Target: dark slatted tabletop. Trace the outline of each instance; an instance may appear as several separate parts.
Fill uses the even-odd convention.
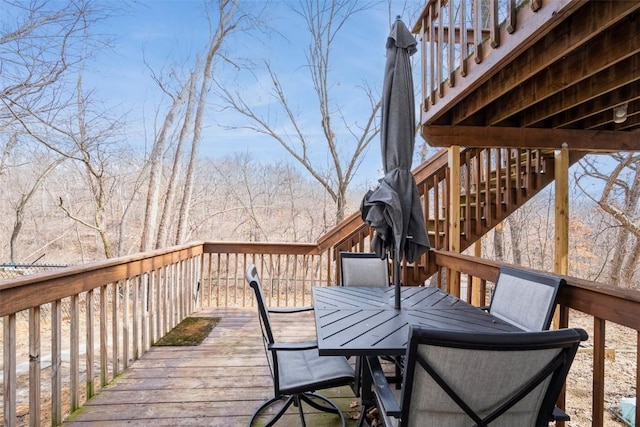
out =
[[[398,311],[394,307],[394,288],[337,287],[313,287],[313,297],[319,352],[322,355],[401,355],[405,352],[410,324],[441,329],[484,332],[504,332],[517,331],[517,328],[437,288],[429,287],[401,287],[401,307]]]

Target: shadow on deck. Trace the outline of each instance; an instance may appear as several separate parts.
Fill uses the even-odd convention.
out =
[[[273,388],[261,337],[256,308],[210,308],[192,315],[220,317],[220,321],[201,345],[193,347],[154,347],[137,361],[114,382],[89,401],[65,422],[64,426],[111,426],[115,425],[146,426],[246,426],[251,415],[260,404],[272,396]],[[300,313],[294,322],[284,322],[275,315],[272,320],[280,338],[295,341],[315,339],[314,315],[308,313]],[[348,426],[354,426],[360,407],[350,409],[350,403],[359,401],[348,386],[327,390],[323,394],[333,399],[343,411],[348,420]],[[305,406],[308,426],[335,426],[339,421],[335,415],[320,413]],[[300,425],[294,408],[277,425],[294,426]]]

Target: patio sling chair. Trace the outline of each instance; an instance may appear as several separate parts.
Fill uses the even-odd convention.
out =
[[[261,405],[254,413],[249,423],[250,427],[259,415],[278,402],[282,402],[282,406],[265,426],[270,426],[276,423],[293,403],[297,407],[302,427],[306,425],[302,406],[303,402],[319,410],[337,414],[340,418],[343,427],[346,425],[344,416],[337,406],[329,399],[313,392],[318,390],[352,384],[354,380],[354,371],[346,359],[341,356],[319,356],[316,342],[285,343],[275,342],[270,321],[270,313],[290,313],[313,309],[308,307],[300,309],[270,309],[266,307],[256,267],[253,263],[246,271],[246,279],[254,290],[258,306],[263,338],[274,386],[274,397]]]
[[[502,266],[500,268],[494,291],[488,311],[495,317],[508,322],[525,331],[540,331],[549,329],[555,309],[558,292],[565,280],[559,277],[510,267]]]
[[[493,427],[547,427],[552,418],[553,410],[580,342],[587,339],[587,333],[581,329],[563,329],[539,332],[479,333],[411,328],[402,389],[399,403],[395,398],[375,357],[367,356],[368,373],[373,380],[375,396],[386,426]]]
[[[377,254],[368,252],[349,252],[343,251],[339,253],[340,267],[341,285],[351,287],[386,287],[390,286],[389,262],[388,259],[381,259]],[[360,391],[362,367],[362,357],[357,357],[355,367],[355,372],[354,391],[357,397],[360,395]],[[401,369],[402,363],[400,357],[394,358],[389,356],[382,358],[396,364],[396,382],[399,383],[401,376]]]
[[[389,264],[387,259],[381,259],[375,253],[355,252],[339,252],[341,280],[342,286],[350,286],[383,287],[390,286]]]

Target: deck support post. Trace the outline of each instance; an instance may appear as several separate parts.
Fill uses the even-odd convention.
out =
[[[554,273],[566,275],[568,272],[568,260],[569,200],[568,196],[569,190],[569,181],[568,177],[569,161],[569,152],[567,143],[563,143],[561,149],[555,152],[554,162],[555,180],[555,234],[554,239],[555,243],[554,252]],[[566,387],[563,387],[557,403],[558,407],[565,410]],[[552,322],[552,328],[556,328],[560,327],[560,310],[556,310],[554,318]],[[558,426],[565,426],[564,422],[559,422]],[[563,319],[563,323],[568,323],[568,319]]]
[[[568,234],[569,220],[568,176],[569,162],[569,150],[567,144],[563,143],[561,150],[556,151],[555,158],[555,239],[554,262],[554,272],[558,274],[567,275],[568,271],[568,244],[569,238]]]

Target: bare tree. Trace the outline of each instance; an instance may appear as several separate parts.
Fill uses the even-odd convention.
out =
[[[97,112],[89,110],[90,102],[84,95],[82,84],[82,75],[77,78],[76,94],[77,112],[75,116],[75,123],[71,122],[65,134],[74,146],[73,154],[67,154],[68,157],[78,162],[84,171],[86,181],[92,197],[93,207],[89,218],[84,218],[70,209],[61,196],[59,200],[59,206],[69,218],[95,231],[100,239],[105,257],[110,258],[115,256],[110,236],[106,212],[109,201],[110,192],[115,178],[109,171],[109,164],[114,152],[114,144],[117,140],[118,130],[121,125],[119,121],[108,118],[104,112]],[[119,147],[118,152],[123,148]]]
[[[68,109],[75,106],[73,83],[68,77],[74,76],[99,44],[108,44],[107,38],[93,33],[92,29],[97,22],[108,17],[112,8],[104,9],[100,3],[92,0],[73,0],[66,2],[51,2],[44,0],[21,2],[0,0],[0,8],[3,12],[0,16],[0,58],[2,58],[0,88],[0,128],[12,135],[19,135],[24,144],[34,140],[53,152],[57,158],[42,173],[35,175],[29,191],[23,194],[16,206],[16,217],[11,238],[12,257],[15,257],[17,241],[23,224],[24,209],[47,175],[66,158],[72,158],[77,153],[77,148],[69,136],[68,121],[71,116]],[[0,145],[4,142],[3,164],[15,140],[13,136],[5,142],[0,132]]]
[[[74,0],[63,2],[50,2],[46,0],[35,0],[27,2],[0,0],[0,47],[0,55],[2,59],[0,87],[0,129],[5,128],[18,117],[24,120],[35,115],[48,115],[51,120],[57,114],[59,103],[68,101],[61,97],[60,85],[65,84],[65,77],[73,67],[81,63],[92,49],[86,50],[87,43],[94,47],[99,43],[108,43],[108,39],[89,34],[90,27],[98,21],[105,19],[108,15],[98,2],[91,0]]]
[[[191,149],[186,171],[185,184],[177,223],[176,244],[184,242],[186,235],[186,228],[193,190],[193,180],[195,164],[198,150],[202,137],[203,119],[205,114],[207,98],[212,84],[214,60],[216,56],[220,56],[223,43],[227,37],[235,31],[243,29],[241,25],[244,21],[248,21],[251,17],[238,9],[236,2],[220,1],[217,6],[217,23],[214,30],[211,13],[207,15],[210,31],[210,37],[202,71],[193,126],[193,138],[191,144]]]
[[[184,103],[189,91],[189,85],[183,85],[178,93],[174,95],[152,72],[152,77],[164,93],[171,98],[171,104],[162,122],[161,128],[154,141],[148,161],[148,168],[149,172],[148,185],[141,235],[140,251],[146,251],[152,249],[152,245],[154,241],[158,242],[155,237],[157,233],[158,221],[157,222],[162,180],[163,157],[171,129],[173,126],[180,108]],[[165,216],[169,216],[168,212]]]
[[[17,133],[13,133],[4,145],[2,149],[2,154],[0,157],[0,179],[5,174],[7,169],[7,165],[13,150],[16,146],[18,141]]]
[[[197,78],[195,72],[192,72],[190,77],[188,86],[185,85],[188,95],[186,109],[177,142],[171,171],[169,177],[164,199],[164,203],[158,227],[156,243],[156,247],[162,247],[166,245],[170,224],[173,218],[172,213],[176,192],[176,187],[179,182],[180,173],[182,164],[182,153],[192,121],[193,112],[195,103]],[[153,170],[157,170],[158,164],[156,166]],[[154,160],[159,161],[159,156]],[[165,126],[169,124],[165,120]],[[160,182],[154,179],[154,182]]]
[[[219,188],[218,202],[214,203],[208,211],[208,217],[222,230],[218,231],[217,238],[253,241],[311,241],[321,233],[323,205],[322,196],[325,192],[317,182],[304,178],[301,172],[286,162],[280,162],[267,164],[259,162],[248,153],[239,153],[222,161],[212,162],[209,167]],[[216,228],[215,224],[207,228]],[[223,229],[227,234],[222,234]],[[326,203],[331,204],[328,199]]]
[[[17,243],[24,224],[24,218],[26,209],[29,202],[40,188],[48,175],[60,164],[66,159],[63,157],[58,157],[58,158],[49,163],[42,171],[38,171],[39,173],[32,185],[26,192],[22,193],[17,204],[14,208],[15,212],[15,220],[10,240],[10,262],[18,262],[18,256]]]
[[[315,141],[311,135],[317,133],[305,128],[304,120],[296,110],[294,102],[290,96],[282,79],[269,62],[264,62],[271,89],[271,95],[278,111],[262,111],[257,107],[238,90],[234,90],[222,83],[218,83],[219,93],[225,107],[240,114],[247,120],[246,124],[229,127],[247,129],[267,136],[276,141],[323,186],[336,205],[335,219],[327,226],[331,226],[343,219],[345,212],[347,190],[362,159],[362,155],[379,132],[376,116],[381,105],[380,99],[366,83],[362,88],[368,103],[362,110],[367,112],[364,124],[349,120],[335,100],[334,94],[337,89],[330,77],[332,52],[336,38],[350,18],[366,9],[369,4],[351,0],[301,0],[293,10],[303,20],[310,39],[305,55],[306,63],[318,103],[318,121],[323,142],[328,154],[328,159],[314,153],[312,146]],[[281,129],[291,129],[287,133]],[[279,122],[278,117],[285,118]]]
[[[523,223],[518,211],[516,211],[509,216],[506,221],[509,225],[511,248],[513,263],[520,265],[522,264],[522,250],[521,245],[522,235],[522,227]]]
[[[609,283],[615,286],[626,287],[632,286],[640,257],[640,220],[639,216],[640,184],[640,153],[616,153],[609,156],[614,164],[612,171],[608,171],[605,165],[599,164],[591,155],[580,161],[581,172],[576,174],[576,182],[585,195],[594,201],[612,219],[617,231],[615,248],[611,256]],[[598,181],[604,184],[600,198],[596,197],[586,190],[585,183],[589,179]]]
[[[171,211],[174,207],[169,203],[164,203],[160,225],[157,220],[160,196],[162,170],[164,166],[162,160],[170,132],[175,120],[179,121],[181,129],[179,133],[177,148],[174,153],[173,170],[175,171],[182,155],[183,139],[191,133],[190,149],[185,171],[184,184],[178,213],[175,217],[176,231],[174,242],[179,243],[185,239],[192,194],[194,169],[199,145],[202,137],[203,118],[205,114],[207,98],[210,90],[215,60],[227,60],[223,47],[224,42],[235,32],[246,31],[249,24],[255,15],[244,12],[241,8],[239,0],[204,0],[210,30],[203,62],[198,57],[190,72],[190,77],[187,81],[177,84],[180,88],[177,96],[171,95],[167,89],[162,90],[173,98],[173,103],[163,123],[160,133],[154,142],[150,159],[150,179],[141,242],[141,250],[151,249],[152,243],[161,244],[167,235],[167,222],[172,216]],[[174,187],[170,187],[165,200],[173,198]],[[184,111],[179,109],[186,100],[188,104]],[[175,80],[177,73],[172,72],[171,75]],[[162,233],[156,232],[159,226]],[[162,86],[160,79],[155,80]]]

